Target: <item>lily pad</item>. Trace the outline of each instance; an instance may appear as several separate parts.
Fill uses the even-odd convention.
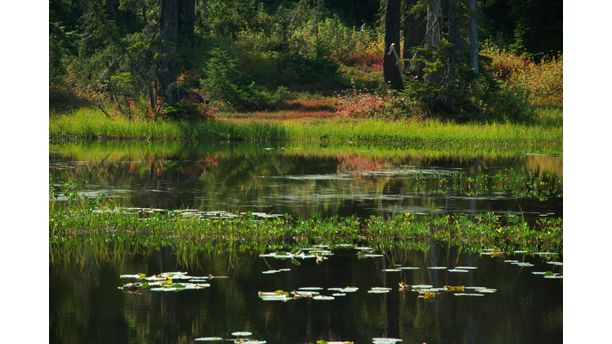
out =
[[[219,337],[198,337],[200,338],[196,338],[193,340],[200,342],[208,342],[219,341],[223,341],[223,338]]]
[[[372,341],[373,344],[393,344],[395,343],[402,342],[402,340],[397,338],[373,338]]]
[[[386,272],[401,272],[401,270],[399,269],[384,269],[381,271]]]
[[[432,267],[428,267],[428,269],[433,270],[445,270],[448,268],[444,266],[430,266]]]
[[[159,288],[153,288],[149,289],[150,291],[157,292],[174,292],[179,290],[176,288],[171,287],[165,288],[167,287],[163,287]]]
[[[473,270],[477,269],[477,267],[471,266],[456,266],[455,269],[466,270]]]
[[[265,270],[267,271],[262,271],[262,274],[274,274],[280,272],[280,270]]]
[[[317,291],[301,291],[297,290],[299,291],[293,291],[292,294],[298,298],[305,298],[303,297],[309,298],[321,294]]]
[[[366,254],[361,255],[361,257],[366,258],[381,258],[385,256],[381,254],[368,253]]]
[[[456,293],[453,295],[458,296],[476,296],[476,297],[480,296],[484,296],[484,294],[476,293]]]
[[[380,294],[387,293],[391,291],[391,288],[383,287],[372,287],[369,291],[368,289],[368,293],[373,294]]]
[[[471,286],[469,287],[465,287],[466,290],[472,290],[476,293],[494,293],[498,290],[496,289],[495,289],[484,287],[479,287]]]
[[[321,287],[301,287],[299,288],[298,289],[298,290],[307,291],[319,291],[325,289]]]
[[[340,293],[352,293],[357,291],[360,289],[357,287],[346,287],[342,288],[327,288],[327,290],[332,291],[336,291]]]
[[[462,269],[458,269],[454,268],[456,269],[448,269],[448,272],[462,273],[466,273],[470,271],[468,270]]]
[[[407,266],[401,266],[403,267],[398,267],[398,269],[403,270],[417,270],[421,269],[419,267]]]
[[[334,296],[318,295],[317,295],[313,297],[313,300],[323,301],[327,301],[334,300],[335,298]]]
[[[247,337],[252,335],[252,333],[247,331],[239,331],[235,332],[232,332],[231,335],[237,337]]]
[[[434,287],[432,285],[422,284],[418,284],[416,285],[412,285],[412,289],[429,289]]]

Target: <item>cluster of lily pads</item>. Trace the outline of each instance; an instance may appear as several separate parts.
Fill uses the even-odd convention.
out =
[[[328,295],[322,294],[325,289],[321,287],[302,287],[295,291],[287,292],[282,290],[270,291],[272,292],[258,291],[258,297],[264,301],[279,301],[284,302],[301,299],[310,299],[320,301],[328,301],[336,299],[336,297],[340,297],[345,296],[349,293],[354,293],[360,289],[356,287],[348,286],[346,287],[337,287],[327,288]]]
[[[215,276],[211,275],[205,276],[191,276],[186,272],[164,272],[148,276],[143,273],[119,275],[121,279],[131,279],[137,281],[124,284],[117,289],[129,292],[147,290],[155,292],[176,292],[186,290],[197,290],[207,288],[211,286],[209,282],[213,279],[226,278],[228,276]]]
[[[257,340],[245,338],[252,335],[252,332],[235,332],[231,334],[236,338],[231,338],[225,339],[221,337],[203,337],[195,338],[195,342],[215,342],[228,341],[232,342],[236,344],[265,344],[268,342],[264,340]],[[398,343],[403,341],[397,338],[384,338],[372,338],[372,344],[393,344]],[[315,344],[354,344],[354,341],[347,341],[343,340],[337,341],[329,341],[318,339]]]
[[[445,266],[431,266],[426,269],[433,270],[447,270],[448,272],[459,273],[467,273],[473,270],[477,269],[477,267],[471,266],[457,266],[453,268],[449,268]],[[393,268],[388,268],[381,270],[384,272],[400,272],[410,270],[419,270],[421,267],[409,266],[403,266],[398,264]]]
[[[440,292],[450,292],[457,296],[483,296],[486,294],[496,293],[497,289],[477,286],[462,286],[464,285],[454,286],[447,285],[438,288],[425,284],[409,285],[404,282],[399,282],[399,291],[411,291],[419,293],[419,298],[427,299],[436,297]]]
[[[402,342],[402,340],[397,338],[372,338],[372,344],[393,344],[397,343]],[[354,342],[352,341],[333,341],[317,340],[316,344],[354,344]]]
[[[235,338],[228,338],[226,339],[222,337],[200,337],[193,339],[197,342],[218,342],[229,341],[235,344],[265,344],[268,342],[264,340],[253,339],[247,338],[253,335],[253,333],[246,331],[237,331],[230,334]]]
[[[329,257],[335,254],[330,250],[329,250],[327,245],[317,245],[317,246],[305,248],[302,248],[293,252],[275,252],[260,254],[259,257],[266,258],[270,258],[282,260],[309,259],[315,259],[316,263],[320,263],[328,259]],[[270,273],[274,273],[278,272],[287,271],[287,269],[281,269],[279,270],[272,270],[264,271],[263,274]]]
[[[193,339],[197,342],[216,342],[229,341],[235,344],[265,344],[268,342],[264,340],[249,339],[248,337],[252,336],[252,333],[248,331],[237,331],[230,334],[235,338],[227,338],[227,339],[220,337],[200,337]]]
[[[561,273],[550,271],[532,271],[531,273],[534,275],[539,275],[546,279],[563,279],[563,275]],[[530,268],[536,266],[530,262],[520,261],[516,259],[505,259],[503,263],[507,263],[523,268]],[[492,249],[487,249],[480,253],[483,255],[487,255],[493,258],[498,257],[502,257],[506,254],[498,250]],[[554,252],[536,252],[531,255],[536,255],[542,257],[546,257],[557,256],[558,254]],[[563,263],[559,261],[548,261],[547,264],[554,266],[562,267]],[[527,254],[527,251],[514,251],[513,254]]]
[[[237,214],[225,211],[205,211],[194,209],[182,209],[174,210],[154,208],[126,207],[114,207],[116,208],[104,209],[96,209],[92,212],[99,213],[108,213],[131,214],[151,214],[160,213],[202,218],[221,219],[230,219],[248,216],[265,219],[282,217],[282,214],[271,214],[263,212],[241,212]]]

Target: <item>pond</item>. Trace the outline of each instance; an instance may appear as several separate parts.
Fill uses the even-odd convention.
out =
[[[130,150],[124,154],[112,146],[81,146],[78,151],[56,147],[50,158],[50,172],[56,179],[87,181],[81,188],[90,195],[105,194],[116,199],[125,206],[177,209],[192,208],[209,211],[244,211],[289,214],[302,217],[317,214],[324,216],[417,213],[445,213],[450,212],[477,213],[485,211],[516,214],[529,217],[562,215],[562,157],[524,154],[498,157],[404,155],[401,148],[372,155],[372,149],[361,149],[352,154],[344,147],[286,147],[279,145],[227,144],[213,147],[192,147],[188,150],[165,152],[159,146],[151,152],[140,146],[142,154],[134,153]],[[534,184],[545,183],[543,188]]]
[[[472,252],[437,242],[417,247],[394,245],[370,249],[350,247],[318,248],[312,259],[278,259],[269,251],[211,246],[197,252],[189,246],[157,244],[146,249],[115,244],[110,240],[82,240],[69,241],[50,247],[50,342],[55,343],[194,343],[219,338],[225,342],[310,343],[339,341],[392,343],[392,338],[402,339],[403,343],[562,342],[563,255],[514,252],[498,255],[496,251]],[[468,213],[492,212],[522,216],[528,223],[543,217],[562,217],[562,157],[521,152],[458,153],[402,147],[224,143],[214,144],[155,143],[99,143],[51,144],[49,160],[52,183],[74,181],[80,193],[87,196],[106,195],[121,206],[130,207],[286,214],[296,218],[374,215]],[[158,274],[174,271],[172,276]]]
[[[384,257],[360,259],[353,249],[333,250],[334,255],[319,263],[305,258],[298,267],[289,261],[262,257],[254,253],[220,252],[196,255],[187,261],[179,259],[172,249],[164,248],[149,255],[129,254],[118,260],[108,261],[92,255],[77,261],[56,260],[50,270],[51,341],[58,343],[129,343],[140,342],[163,343],[193,343],[196,338],[211,337],[232,338],[231,332],[246,331],[253,333],[250,338],[275,343],[314,343],[318,340],[340,340],[369,343],[376,337],[401,338],[405,343],[490,342],[517,342],[558,343],[562,341],[562,280],[544,278],[531,272],[544,271],[562,271],[562,267],[549,264],[541,257],[519,254],[509,257],[493,257],[461,253],[456,250],[435,246],[426,251],[397,249],[384,252]],[[228,276],[209,280],[210,288],[176,292],[128,291],[117,288],[133,280],[119,278],[123,274],[158,274],[165,271],[183,271],[195,276]],[[286,301],[265,301],[257,294],[261,291],[291,291],[321,288],[318,293],[329,296],[339,293],[326,288],[344,288],[348,286],[359,288],[330,300],[307,298]],[[439,291],[433,298],[419,298],[419,293],[410,290],[399,291],[399,281],[412,285],[427,284],[433,287],[465,286],[465,294],[477,293],[483,296],[456,296],[463,293]],[[464,266],[476,268],[462,272],[427,268],[439,266],[449,268]],[[533,263],[534,267],[523,267],[504,261],[513,259]],[[389,293],[368,293],[374,287],[389,287]],[[487,287],[492,293],[478,293],[469,286]],[[419,269],[393,271],[398,265]],[[267,272],[283,269],[288,271]]]

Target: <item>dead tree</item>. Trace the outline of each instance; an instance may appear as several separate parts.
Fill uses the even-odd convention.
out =
[[[400,28],[401,12],[400,14],[401,0],[387,0],[385,15],[385,45],[383,65],[384,81],[389,84],[392,89],[398,90],[403,88],[403,84],[401,72],[402,67],[400,61],[398,61],[399,56]],[[395,49],[395,54],[391,49]]]

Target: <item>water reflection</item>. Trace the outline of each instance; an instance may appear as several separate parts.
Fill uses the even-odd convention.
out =
[[[493,258],[464,254],[453,248],[433,245],[427,252],[397,249],[387,251],[383,258],[359,259],[353,250],[336,250],[334,256],[320,264],[308,259],[297,266],[288,261],[260,258],[257,252],[215,252],[201,253],[189,261],[180,261],[172,249],[163,247],[147,255],[127,254],[118,259],[105,259],[91,255],[81,261],[58,258],[50,265],[50,340],[55,343],[125,343],[130,342],[191,343],[195,337],[207,336],[227,337],[234,331],[251,331],[254,338],[266,340],[270,343],[313,343],[318,339],[352,340],[358,343],[369,343],[373,337],[398,337],[409,343],[544,342],[560,342],[562,338],[562,281],[545,279],[531,274],[532,270],[544,271],[551,267],[539,258],[530,256],[525,259],[535,264],[535,268],[520,268],[503,262],[504,258]],[[151,274],[164,271],[187,271],[195,275],[229,275],[228,279],[215,281],[211,287],[203,290],[164,294],[148,292],[129,294],[116,289],[125,281],[119,279],[119,274],[140,272]],[[297,300],[286,303],[261,301],[257,291],[292,290],[307,286],[340,287],[358,286],[360,291],[331,301]],[[480,297],[457,297],[446,293],[429,300],[418,299],[414,292],[398,292],[398,281],[414,284],[484,286],[497,289],[496,293]],[[460,266],[476,266],[477,270],[467,273],[453,273],[425,268],[429,266]],[[389,273],[381,271],[397,264],[421,267],[417,270]],[[367,294],[369,287],[393,287],[389,294]],[[270,269],[291,268],[289,272],[267,275],[260,272]]]
[[[223,144],[211,147],[183,147],[179,150],[162,147],[129,147],[124,152],[119,146],[55,146],[50,157],[50,172],[57,179],[86,180],[84,191],[96,193],[107,193],[127,206],[163,208],[195,208],[204,210],[257,211],[307,216],[317,213],[323,216],[348,215],[394,214],[409,211],[415,213],[475,212],[489,211],[518,213],[530,216],[562,215],[562,199],[559,192],[546,198],[514,192],[513,175],[530,180],[548,175],[554,187],[560,190],[562,182],[562,157],[519,154],[481,157],[459,155],[441,156],[425,152],[421,155],[410,150],[379,150],[367,148],[350,153],[351,147],[292,147],[249,144]],[[485,176],[490,179],[476,188],[477,183],[470,185],[468,178],[476,179]],[[495,184],[493,176],[503,172],[508,180]]]

